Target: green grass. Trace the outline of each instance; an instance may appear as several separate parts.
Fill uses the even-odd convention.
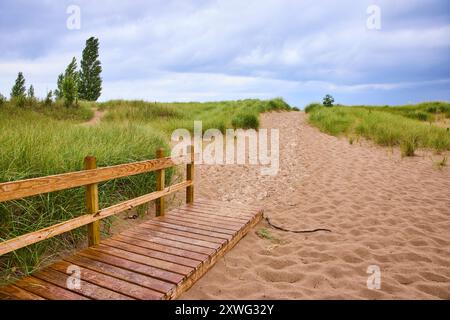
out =
[[[89,154],[97,157],[98,166],[106,166],[154,158],[156,150],[161,147],[168,149],[171,132],[178,128],[186,128],[192,130],[194,120],[203,120],[203,129],[217,128],[223,131],[234,126],[258,127],[259,114],[266,111],[291,110],[280,98],[268,101],[254,100],[228,101],[205,103],[151,103],[140,101],[111,101],[104,103],[94,103],[80,102],[79,107],[66,108],[61,103],[53,103],[50,107],[38,102],[18,108],[7,101],[0,106],[0,182],[4,182],[74,171],[81,170],[83,165],[83,158]],[[78,188],[27,198],[22,200],[0,203],[0,242],[76,217],[84,213],[84,188]],[[0,257],[0,282],[7,282],[31,272],[52,259],[63,250],[73,249],[86,241],[85,228],[81,228]],[[151,173],[107,182],[99,185],[100,207],[105,207],[155,190],[155,175]],[[79,124],[93,117],[93,106],[107,111],[101,124],[94,126],[83,126]],[[107,232],[111,222],[108,218],[103,225],[103,232]],[[166,182],[170,180],[174,170],[167,170]]]
[[[94,114],[92,108],[95,104],[87,102],[80,102],[78,107],[65,107],[62,102],[54,102],[51,106],[46,106],[44,103],[36,102],[31,105],[27,105],[23,107],[18,107],[9,102],[7,102],[0,106],[0,126],[4,120],[2,118],[6,119],[11,118],[21,118],[25,117],[29,119],[35,117],[45,116],[54,120],[69,120],[75,122],[84,122],[90,120]]]
[[[331,108],[319,107],[312,108],[309,112],[309,122],[316,126],[322,131],[336,136],[341,135],[353,136],[354,135],[361,136],[371,140],[380,145],[387,146],[400,146],[403,156],[412,156],[417,148],[425,148],[434,150],[438,152],[450,149],[450,133],[445,129],[407,116],[405,112],[400,109],[403,107],[396,107],[392,110],[386,107],[376,107],[358,106],[352,107],[336,106]],[[426,104],[422,104],[417,108],[422,109]],[[414,108],[407,106],[408,111]]]
[[[50,117],[33,110],[16,110],[10,114],[10,109],[1,109],[0,114],[0,128],[2,133],[0,137],[0,181],[3,182],[81,170],[83,165],[83,158],[87,155],[96,155],[99,167],[153,158],[157,149],[161,147],[168,147],[165,137],[146,126],[131,123],[125,124],[107,123],[92,127],[79,126],[73,121],[60,121],[53,119],[54,114]],[[2,241],[64,221],[84,213],[84,188],[78,188],[29,198],[23,200],[0,203],[0,240]],[[37,267],[52,257],[53,253],[63,249],[73,248],[85,239],[85,227],[0,257],[0,282],[10,280],[15,277],[32,272]],[[154,174],[142,174],[134,177],[114,180],[100,185],[100,206],[105,207],[125,199],[132,198],[149,192],[155,189]],[[168,169],[166,178],[169,182],[172,172]],[[110,221],[106,221],[106,228]]]
[[[432,122],[440,118],[450,118],[450,103],[444,102],[426,102],[418,104],[399,106],[361,106],[361,107],[369,110],[373,110],[386,112],[399,115],[413,119],[417,120],[422,121]]]
[[[109,111],[105,117],[105,121],[114,122],[121,122],[130,121],[142,123],[151,127],[158,131],[170,134],[174,130],[178,128],[185,128],[191,131],[193,130],[193,120],[199,120],[203,122],[203,130],[214,128],[221,130],[223,132],[228,128],[238,127],[243,128],[252,128],[257,129],[259,126],[259,114],[263,112],[292,110],[281,98],[267,100],[249,99],[245,100],[213,102],[200,103],[196,102],[180,103],[152,103],[141,101],[125,101],[119,100],[109,101],[101,104],[99,108]]]

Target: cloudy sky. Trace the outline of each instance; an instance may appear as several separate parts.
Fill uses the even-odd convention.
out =
[[[86,39],[93,35],[99,38],[104,83],[101,101],[116,98],[167,101],[203,101],[228,99],[284,97],[291,104],[301,107],[310,102],[320,100],[327,93],[333,94],[337,102],[349,104],[398,104],[431,100],[450,100],[450,1],[446,0],[342,0],[338,1],[318,0],[225,0],[221,1],[197,0],[136,0],[132,1],[114,0],[93,1],[89,0],[0,0],[0,93],[8,95],[18,71],[23,71],[28,84],[34,84],[38,96],[44,96],[47,90],[55,88],[57,75],[62,72],[74,55],[79,60]],[[74,16],[66,11],[72,4],[80,7],[80,29],[71,29],[66,26]],[[373,15],[373,5],[380,9],[380,29],[375,28],[377,15]]]

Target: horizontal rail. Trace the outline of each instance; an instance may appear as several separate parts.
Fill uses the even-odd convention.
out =
[[[166,196],[193,185],[193,181],[189,180],[173,185],[162,190],[154,192],[129,200],[120,203],[100,210],[94,214],[88,214],[51,226],[44,229],[23,235],[0,243],[0,256],[35,243],[45,240],[88,224],[130,209],[161,197]]]
[[[190,161],[190,154],[173,158],[169,157],[149,160],[138,162],[94,169],[43,177],[4,183],[0,184],[0,202],[20,199],[31,196],[57,191],[93,184],[119,178],[150,172],[175,166]]]

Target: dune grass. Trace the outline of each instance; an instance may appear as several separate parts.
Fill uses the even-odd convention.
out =
[[[0,109],[0,147],[0,181],[3,182],[81,170],[83,166],[83,158],[87,155],[96,155],[99,167],[153,158],[157,149],[161,147],[168,147],[165,137],[146,126],[132,123],[124,124],[107,123],[91,127],[77,125],[77,121],[57,121],[59,111],[48,116],[48,112],[43,113],[33,110],[18,110]],[[0,241],[5,240],[55,224],[80,215],[84,213],[84,188],[78,188],[27,198],[22,200],[0,203]],[[0,282],[7,282],[14,278],[31,272],[60,250],[73,248],[85,239],[85,227],[22,249],[0,257]],[[152,173],[102,183],[99,188],[100,206],[105,207],[123,200],[135,197],[155,190],[155,179]],[[169,182],[173,170],[167,170],[167,178]],[[108,228],[110,220],[104,222],[104,232]]]
[[[439,152],[450,149],[450,134],[446,129],[406,116],[406,112],[397,107],[392,110],[386,108],[361,106],[353,107],[336,106],[330,108],[317,106],[309,110],[309,121],[323,131],[333,135],[361,136],[369,139],[380,145],[387,146],[400,146],[403,156],[412,156],[417,148],[422,148],[431,149]],[[412,110],[412,106],[407,109]]]
[[[193,130],[193,120],[202,120],[204,129],[217,128],[223,131],[233,125],[241,127],[246,126],[258,128],[259,112],[276,110],[290,110],[289,106],[280,99],[267,101],[255,100],[229,101],[206,103],[152,103],[140,101],[111,101],[104,103],[94,103],[80,102],[78,107],[67,108],[57,102],[47,107],[42,102],[20,108],[8,102],[0,106],[0,182],[5,182],[73,171],[82,170],[84,157],[88,155],[96,155],[98,166],[106,166],[154,158],[156,150],[161,147],[168,149],[171,131],[178,128],[185,128]],[[78,188],[27,198],[22,200],[0,203],[0,242],[79,216],[84,213],[84,188]],[[70,250],[86,241],[85,228],[75,230],[0,257],[0,284],[32,272],[64,250]],[[100,206],[105,207],[155,190],[155,175],[151,173],[107,182],[99,185]],[[83,126],[79,124],[92,118],[94,107],[108,111],[100,125],[90,126]],[[107,232],[111,224],[110,218],[103,222],[102,232]],[[170,181],[174,170],[166,170],[166,181]],[[141,212],[146,211],[143,205]]]
[[[100,108],[108,111],[105,117],[105,121],[111,122],[128,121],[136,122],[148,125],[156,130],[169,134],[174,130],[180,128],[185,128],[192,131],[194,120],[202,121],[204,130],[215,128],[223,132],[228,128],[252,128],[257,129],[259,126],[259,114],[263,112],[276,111],[291,110],[291,107],[281,99],[266,100],[250,99],[245,100],[213,102],[200,103],[196,102],[180,103],[153,103],[141,101],[125,101],[119,100],[109,101],[101,104]]]

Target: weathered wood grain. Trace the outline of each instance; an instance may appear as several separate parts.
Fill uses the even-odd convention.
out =
[[[108,239],[103,240],[100,244],[78,251],[75,255],[67,257],[34,274],[6,287],[0,289],[0,299],[145,299],[175,299],[187,290],[211,268],[225,254],[262,219],[262,210],[256,210],[244,220],[239,210],[234,211],[238,219],[233,219],[232,210],[219,205],[198,206],[189,204],[173,212],[169,212],[164,216],[154,218]],[[80,271],[81,288],[77,289],[67,288],[68,268],[76,265]],[[230,219],[226,220],[220,216],[223,211]],[[197,215],[201,210],[201,216]]]
[[[73,188],[106,181],[154,171],[171,167],[190,161],[191,155],[172,158],[169,157],[113,166],[62,174],[37,178],[11,182],[3,183],[0,184],[0,202],[20,199],[31,196]]]
[[[155,192],[117,204],[107,208],[100,210],[95,215],[89,214],[84,215],[61,223],[30,233],[0,243],[0,255],[4,254],[53,237],[60,234],[64,233],[85,225],[95,222],[99,220],[133,208],[140,205],[156,199],[164,195],[168,195],[183,189],[190,185],[192,181],[185,181],[166,188],[162,191]]]

